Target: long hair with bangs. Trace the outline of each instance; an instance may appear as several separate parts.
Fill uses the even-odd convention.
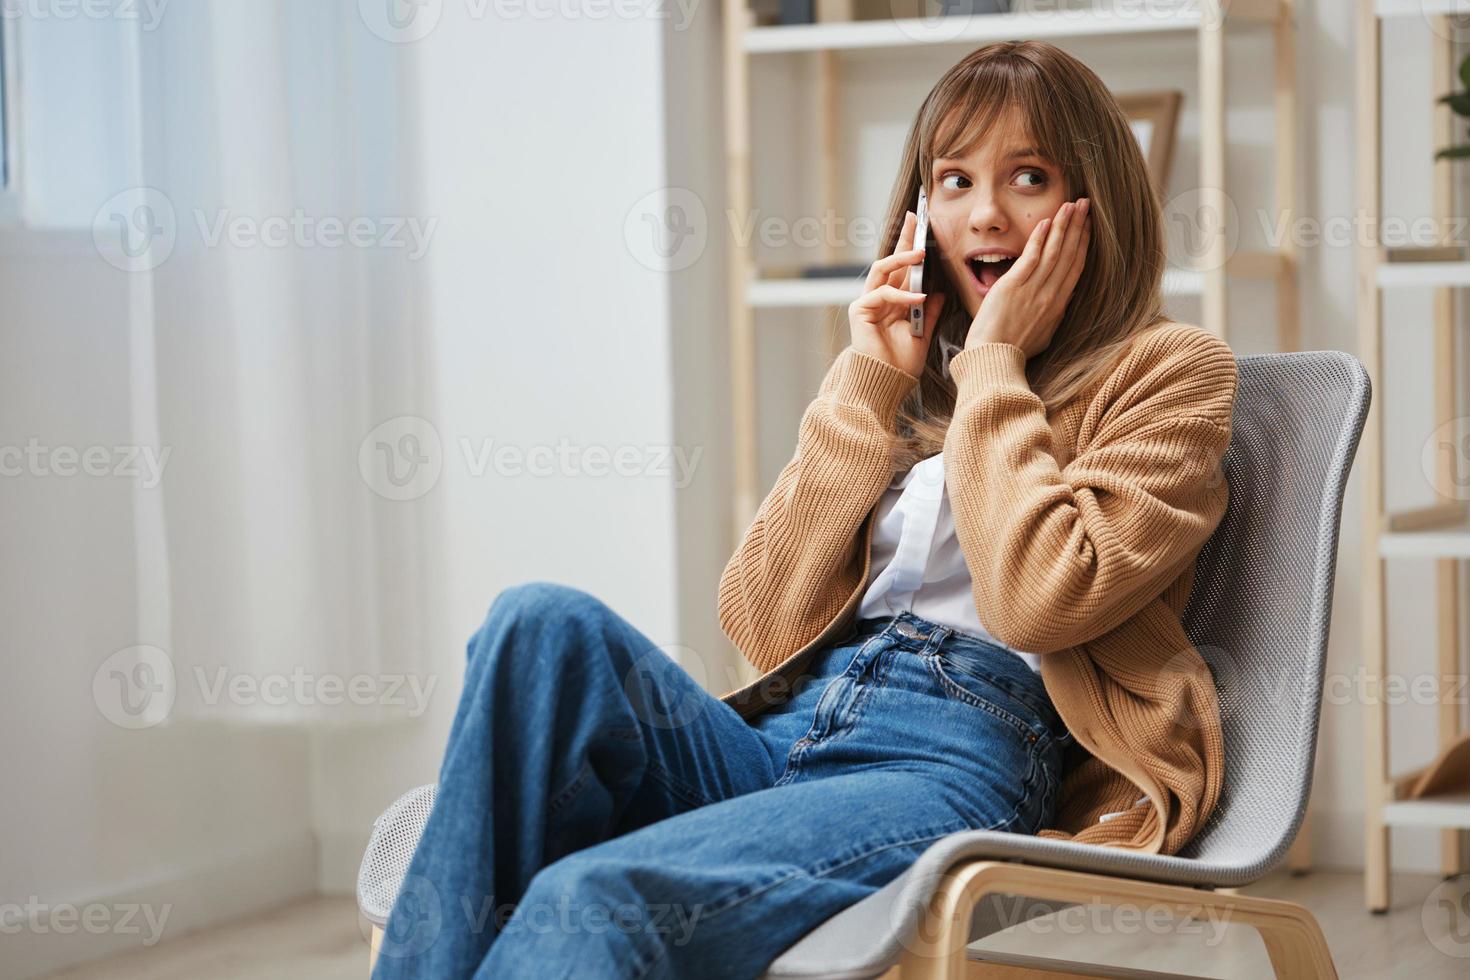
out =
[[[1000,125],[1024,126],[1030,144],[1061,169],[1069,201],[1085,195],[1091,200],[1092,229],[1085,265],[1049,347],[1026,362],[1027,379],[1050,413],[1105,376],[1140,333],[1169,320],[1163,309],[1162,287],[1165,259],[1160,199],[1127,119],[1111,92],[1089,67],[1054,45],[1036,41],[1006,41],[980,47],[948,70],[924,99],[907,136],[900,169],[885,217],[878,258],[895,251],[907,211],[916,210],[920,182],[931,192],[933,159],[967,155],[980,141],[995,138]],[[946,293],[919,384],[898,411],[898,430],[892,449],[895,471],[905,471],[915,463],[940,451],[954,411],[956,389],[947,372],[948,358],[963,348],[971,320],[941,263],[927,264],[926,290]]]

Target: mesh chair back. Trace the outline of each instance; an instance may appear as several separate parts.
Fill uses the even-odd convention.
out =
[[[1371,399],[1371,381],[1360,361],[1348,354],[1332,350],[1238,356],[1239,377],[1230,444],[1223,464],[1231,491],[1226,515],[1197,558],[1196,575],[1182,623],[1215,676],[1224,731],[1226,765],[1223,794],[1215,812],[1178,856],[1245,869],[1254,878],[1282,860],[1304,817],[1318,734],[1341,507],[1345,486]]]

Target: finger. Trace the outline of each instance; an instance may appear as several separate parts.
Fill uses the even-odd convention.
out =
[[[1058,287],[1063,285],[1078,260],[1079,251],[1090,224],[1090,213],[1085,205],[1077,205],[1074,209],[1069,221],[1067,231],[1058,251],[1055,263],[1046,281]]]
[[[876,261],[873,265],[870,275],[874,272],[878,273],[879,279],[873,284],[873,288],[885,281],[893,271],[907,268],[922,260],[923,249],[910,249],[892,254]]]
[[[1050,280],[1057,266],[1058,256],[1061,254],[1069,227],[1074,226],[1075,205],[1071,202],[1067,202],[1059,209],[1056,220],[1049,232],[1039,260],[1039,265],[1035,275],[1037,283],[1042,284]]]
[[[1088,244],[1090,240],[1090,214],[1082,223],[1083,227],[1074,253],[1067,262],[1067,272],[1060,286],[1060,291],[1063,304],[1067,302],[1078,281],[1085,265]]]
[[[901,231],[896,251],[908,250],[914,248],[914,239],[917,227],[917,217],[914,211],[908,211]]]
[[[913,292],[901,289],[888,284],[882,284],[877,288],[862,295],[853,305],[863,310],[879,310],[888,305],[897,305],[910,306],[923,302],[927,294],[920,292]]]
[[[912,223],[916,223],[916,216],[911,212],[907,212],[894,252],[875,261],[870,268],[863,287],[865,291],[870,291],[890,277],[894,267],[885,265],[907,247],[903,243],[905,232],[909,232],[910,240],[913,234],[909,231]]]
[[[913,211],[909,211],[906,216],[905,222],[901,231],[894,255],[896,256],[903,253],[913,251],[917,227],[917,216]],[[889,284],[899,288],[907,286],[910,280],[909,270],[905,268],[898,268],[889,273],[887,280]]]
[[[1022,252],[1004,278],[1009,278],[1018,283],[1026,282],[1035,269],[1041,252],[1041,248],[1052,222],[1051,217],[1039,222],[1034,228]]]

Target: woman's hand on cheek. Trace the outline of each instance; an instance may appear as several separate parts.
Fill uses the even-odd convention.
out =
[[[966,349],[983,343],[1002,342],[1020,347],[1029,359],[1048,347],[1081,273],[1090,237],[1090,202],[1085,198],[1064,204],[1054,218],[1044,220],[1035,227],[1020,257],[983,297],[966,338]]]

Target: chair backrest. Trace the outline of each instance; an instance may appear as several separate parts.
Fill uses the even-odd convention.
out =
[[[1343,493],[1371,400],[1371,381],[1360,360],[1342,351],[1308,351],[1238,356],[1239,380],[1224,468],[1230,491],[1227,513],[1200,553],[1182,625],[1212,670],[1216,682],[1225,740],[1224,787],[1218,807],[1178,856],[1249,870],[1253,878],[1281,862],[1304,819],[1319,726]]]

